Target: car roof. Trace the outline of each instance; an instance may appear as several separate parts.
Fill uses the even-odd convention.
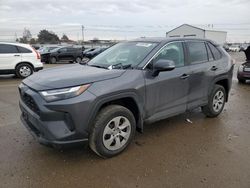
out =
[[[0,42],[0,44],[14,45],[24,47],[28,48],[26,47],[30,48],[31,46],[28,44],[19,43],[15,42]]]
[[[141,42],[149,42],[164,43],[175,41],[188,41],[186,40],[191,41],[189,40],[196,41],[205,41],[213,43],[215,45],[216,45],[218,44],[213,41],[208,39],[196,38],[172,38],[156,37],[142,37],[144,38],[140,38],[132,40],[130,41]]]

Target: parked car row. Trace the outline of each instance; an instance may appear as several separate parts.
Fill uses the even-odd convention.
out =
[[[107,49],[108,48],[97,47],[99,48],[93,48],[85,49],[87,50],[83,51],[84,61],[87,61],[93,58],[101,53]]]
[[[81,63],[83,60],[85,63],[99,54],[108,48],[100,48],[102,47],[85,49],[83,47],[63,46],[46,46],[42,47],[37,50],[33,47],[31,45],[18,43],[8,43],[0,42],[0,74],[14,74],[18,77],[25,78],[29,76],[34,72],[43,69],[43,63],[56,63],[60,61],[68,61],[70,62]]]
[[[228,52],[238,52],[245,51],[249,45],[250,44],[243,44],[241,45],[234,45],[228,46],[230,45],[224,45],[223,48]]]
[[[42,62],[48,63],[52,63],[52,64],[56,63],[60,61],[67,61],[73,63],[79,63],[83,61],[86,62],[93,58],[108,48],[103,48],[99,47],[97,48],[93,48],[85,49],[77,47],[45,47],[47,48],[43,48],[40,50]]]
[[[236,45],[233,45],[229,46],[229,51],[234,52],[239,52],[240,50],[240,46]]]
[[[80,63],[83,57],[82,48],[68,47],[58,47],[43,53],[41,53],[41,56],[42,62],[49,63],[53,63],[53,64],[58,62],[59,61],[66,61]]]

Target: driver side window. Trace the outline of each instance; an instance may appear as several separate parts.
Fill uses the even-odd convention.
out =
[[[67,48],[62,48],[58,51],[63,52],[67,52]]]
[[[173,42],[175,43],[171,43],[165,46],[154,59],[154,63],[155,62],[161,59],[168,60],[170,60],[174,62],[175,63],[175,67],[180,67],[184,66],[184,54],[182,42]]]

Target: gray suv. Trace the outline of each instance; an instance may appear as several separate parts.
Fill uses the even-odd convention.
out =
[[[120,43],[108,49],[93,59],[86,65],[77,64],[48,69],[35,74],[24,80],[19,87],[20,96],[21,119],[23,123],[37,139],[41,144],[56,146],[79,143],[87,141],[92,150],[102,157],[108,158],[121,153],[129,144],[133,138],[136,130],[142,132],[145,123],[150,123],[183,113],[200,106],[207,117],[216,117],[221,113],[228,98],[232,82],[233,66],[230,56],[223,49],[212,41],[200,39],[186,39],[147,38]]]

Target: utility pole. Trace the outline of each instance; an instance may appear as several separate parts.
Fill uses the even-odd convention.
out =
[[[15,31],[15,41],[16,43],[18,38],[17,37],[17,33]]]
[[[84,43],[84,26],[82,24],[82,40]]]

